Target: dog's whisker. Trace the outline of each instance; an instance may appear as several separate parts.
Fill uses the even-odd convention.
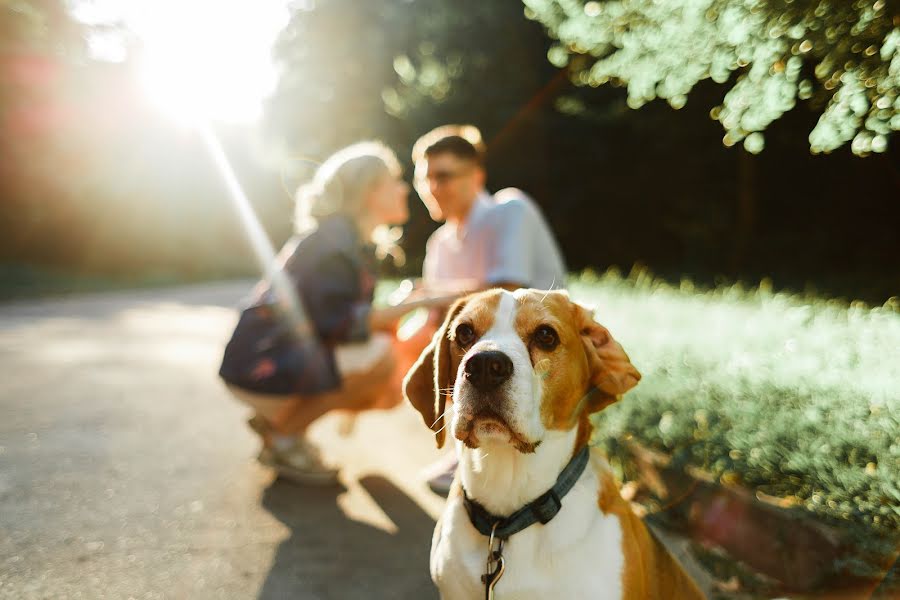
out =
[[[431,425],[432,429],[437,423],[439,421],[446,416],[448,412],[452,409],[452,407],[448,407],[441,415],[439,415]]]
[[[553,291],[555,283],[555,275],[553,279],[550,286],[544,295],[541,299],[541,304],[544,301],[551,291]]]

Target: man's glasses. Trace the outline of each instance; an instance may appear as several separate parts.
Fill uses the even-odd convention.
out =
[[[444,185],[457,178],[466,175],[472,170],[467,168],[463,169],[431,172],[416,178],[418,183],[426,183],[440,185]]]

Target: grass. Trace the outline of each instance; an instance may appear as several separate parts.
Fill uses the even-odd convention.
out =
[[[878,554],[893,549],[900,529],[900,311],[894,298],[881,308],[772,292],[764,285],[752,290],[734,286],[702,291],[685,282],[679,287],[668,286],[641,272],[625,278],[612,273],[599,277],[587,274],[570,283],[573,298],[596,308],[596,319],[608,327],[643,375],[642,382],[619,403],[598,414],[596,441],[605,446],[625,471],[628,459],[615,441],[633,437],[649,447],[668,453],[677,465],[697,466],[722,480],[785,499],[823,520],[847,528],[861,548]],[[844,571],[863,576],[874,574],[872,565],[861,555],[837,566]]]

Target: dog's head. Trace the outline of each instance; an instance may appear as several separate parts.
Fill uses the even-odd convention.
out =
[[[571,301],[564,291],[519,290],[513,293],[500,290],[490,290],[465,297],[454,304],[441,327],[404,380],[404,394],[436,433],[437,444],[441,448],[445,439],[445,412],[452,402],[452,420],[447,425],[453,436],[472,448],[487,443],[509,443],[522,452],[533,452],[548,430],[567,430],[587,421],[587,415],[608,406],[637,384],[640,376],[621,347],[604,327],[595,322],[588,310]]]

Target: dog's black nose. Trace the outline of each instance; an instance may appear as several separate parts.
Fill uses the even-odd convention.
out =
[[[513,371],[513,365],[511,359],[504,353],[497,351],[484,351],[473,355],[466,361],[464,370],[466,379],[479,390],[486,391],[497,387],[509,379]]]

